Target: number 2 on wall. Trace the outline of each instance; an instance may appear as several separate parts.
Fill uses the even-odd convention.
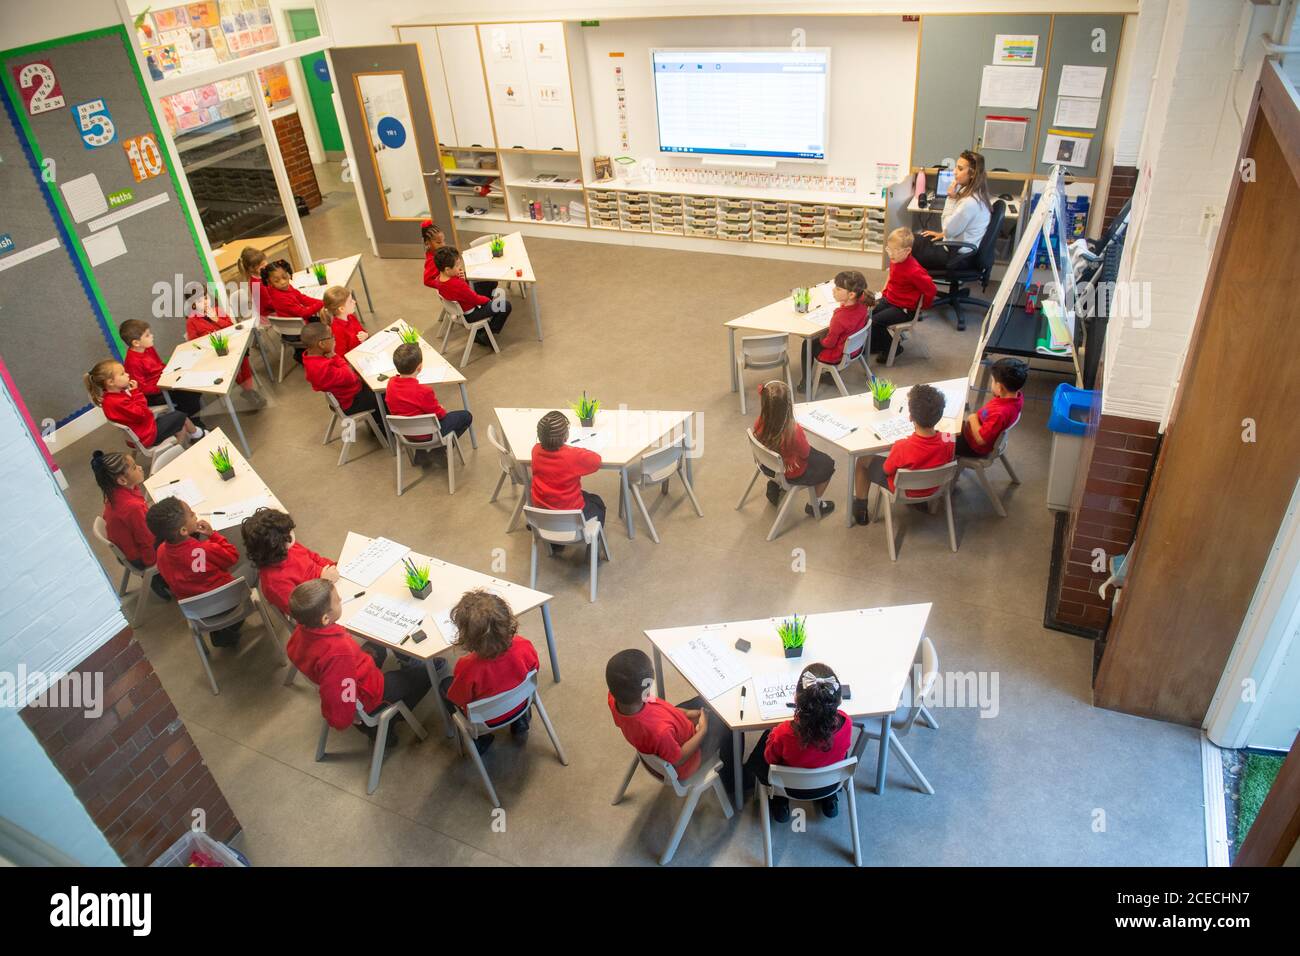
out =
[[[75,106],[75,115],[81,137],[86,148],[91,149],[101,147],[113,141],[116,135],[116,129],[103,99],[99,98]]]
[[[123,147],[129,159],[136,183],[161,175],[165,171],[162,157],[153,132],[123,141]]]
[[[17,70],[17,81],[31,116],[65,107],[65,100],[51,65],[45,61],[36,61],[25,65]]]

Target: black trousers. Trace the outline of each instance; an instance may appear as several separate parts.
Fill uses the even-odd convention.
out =
[[[383,706],[400,702],[413,712],[416,707],[431,688],[431,681],[425,663],[416,659],[399,655],[400,667],[383,672],[384,686],[383,703],[370,714],[377,713]]]
[[[485,319],[489,319],[489,327],[494,335],[500,332],[511,314],[511,302],[503,296],[498,298],[494,297],[490,302],[478,306],[466,313],[466,320],[471,323]]]
[[[877,303],[871,314],[872,329],[870,335],[869,349],[871,353],[883,355],[888,353],[891,343],[891,338],[886,327],[911,320],[913,313],[904,310],[882,298]]]
[[[185,413],[179,410],[171,410],[156,417],[155,422],[156,428],[155,447],[162,442],[182,431],[187,417]]]
[[[146,396],[149,407],[156,407],[166,405],[167,401],[164,395],[170,397],[172,406],[177,410],[182,412],[193,421],[197,419],[197,415],[201,409],[202,397],[199,393],[177,390],[164,390],[160,393]]]
[[[360,390],[350,406],[344,410],[346,414],[351,415],[369,411],[384,433],[387,434],[387,426],[385,420],[378,410],[377,397],[371,388],[363,382]]]
[[[701,709],[707,714],[708,728],[699,749],[702,765],[712,762],[715,757],[721,759],[722,764],[721,775],[724,787],[730,794],[734,785],[734,762],[732,750],[732,732],[719,715],[711,708],[703,697],[697,696],[676,705],[682,709]],[[732,794],[733,804],[737,795]]]
[[[585,519],[597,518],[604,528],[607,510],[605,504],[600,496],[583,491],[583,498],[584,502],[582,511]],[[632,507],[631,501],[624,503],[628,507]]]

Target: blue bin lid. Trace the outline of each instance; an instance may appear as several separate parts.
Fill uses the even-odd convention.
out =
[[[1096,409],[1100,405],[1101,395],[1099,390],[1080,389],[1062,382],[1054,392],[1048,423],[1049,430],[1061,434],[1084,435]]]

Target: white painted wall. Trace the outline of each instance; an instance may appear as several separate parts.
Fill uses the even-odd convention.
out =
[[[112,587],[77,524],[6,387],[0,386],[0,484],[11,491],[0,499],[0,548],[11,570],[0,584],[0,670],[14,679],[21,669],[54,673],[69,669],[127,625]],[[118,860],[76,796],[12,707],[3,707],[0,716],[0,814],[81,862],[92,865],[116,865]]]

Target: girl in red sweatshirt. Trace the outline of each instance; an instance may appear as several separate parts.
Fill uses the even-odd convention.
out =
[[[261,595],[274,607],[288,618],[289,600],[294,589],[302,582],[319,578],[335,583],[339,578],[337,563],[314,552],[296,541],[294,521],[287,513],[269,508],[259,508],[240,525],[247,557],[258,570],[258,585]]]
[[[239,561],[240,555],[236,547],[204,520],[197,517],[185,501],[170,496],[154,504],[146,514],[146,524],[159,543],[156,554],[158,571],[178,600],[204,594],[236,580],[230,572]],[[212,631],[210,635],[213,646],[234,647],[238,642],[243,622]]]
[[[129,427],[144,447],[151,448],[173,435],[183,432],[188,442],[202,438],[204,431],[193,424],[183,411],[171,410],[163,413],[155,418],[144,394],[136,381],[129,376],[121,363],[110,358],[97,363],[82,379],[92,404],[101,408],[109,421]]]
[[[324,304],[322,300],[305,295],[292,285],[292,266],[285,260],[277,260],[262,266],[261,273],[262,301],[265,313],[283,317],[300,317],[306,322],[319,321]]]
[[[329,322],[335,341],[335,354],[343,356],[369,337],[369,333],[365,330],[356,314],[356,302],[350,290],[340,286],[331,286],[323,294],[324,315]]]
[[[130,453],[106,452],[95,450],[91,460],[91,470],[104,497],[103,517],[107,537],[133,567],[142,571],[155,565],[157,544],[146,523],[147,504],[139,486],[144,482],[144,472]],[[171,599],[170,591],[160,574],[151,578],[152,590],[166,601]]]
[[[753,433],[760,443],[781,456],[784,464],[786,481],[791,485],[812,486],[819,497],[823,495],[835,470],[834,461],[830,456],[810,446],[802,428],[794,419],[792,395],[785,381],[774,380],[760,387],[760,414],[753,425]],[[779,503],[780,487],[775,481],[768,480],[768,498],[774,504]],[[834,510],[834,502],[823,499],[820,503],[823,517]],[[805,505],[806,514],[813,515],[812,504]]]
[[[804,340],[801,352],[801,369],[808,369],[808,348],[814,348],[813,356],[815,360],[830,365],[837,365],[843,357],[843,348],[848,337],[861,330],[870,320],[870,308],[875,302],[875,296],[868,290],[865,277],[858,271],[849,270],[838,273],[834,278],[833,293],[837,306],[826,331]],[[801,382],[798,387],[799,392],[804,392],[807,383]]]

